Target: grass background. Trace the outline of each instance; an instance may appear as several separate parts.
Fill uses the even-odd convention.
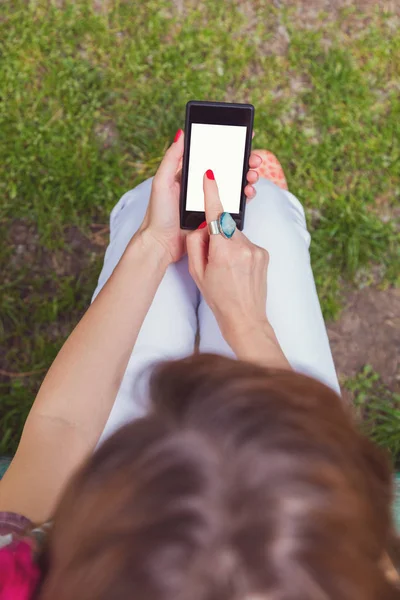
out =
[[[14,0],[0,5],[0,201],[0,331],[1,343],[0,453],[12,453],[44,372],[89,301],[100,266],[103,249],[96,232],[104,230],[110,210],[121,194],[152,174],[177,128],[184,125],[184,106],[189,99],[249,101],[256,105],[255,146],[275,151],[283,165],[291,188],[304,203],[313,237],[312,257],[316,280],[325,316],[334,319],[340,314],[342,287],[347,284],[399,285],[399,228],[393,217],[400,198],[400,43],[398,16],[378,8],[366,16],[356,8],[344,8],[332,19],[321,10],[313,27],[300,21],[295,9],[264,1],[205,0],[199,3],[152,0],[137,2],[76,0],[62,2]],[[388,444],[396,454],[400,436],[398,397],[391,397],[397,420],[394,443]],[[363,392],[368,375],[348,384]],[[30,243],[18,243],[21,231]]]

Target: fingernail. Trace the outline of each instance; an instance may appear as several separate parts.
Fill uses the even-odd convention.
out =
[[[180,128],[176,133],[174,140],[174,143],[176,143],[179,139],[181,135],[183,132],[182,128],[181,130]]]
[[[215,177],[213,171],[210,169],[206,171],[206,175],[209,180],[215,180]]]
[[[207,226],[207,222],[205,221],[203,221],[198,227],[197,229],[202,229],[206,227]]]

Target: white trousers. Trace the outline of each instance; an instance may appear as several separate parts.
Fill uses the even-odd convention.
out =
[[[339,393],[340,391],[314,281],[309,255],[310,235],[307,231],[303,207],[294,195],[262,178],[257,185],[257,197],[247,206],[244,232],[251,241],[268,250],[270,256],[266,313],[284,353],[294,369],[312,376],[325,383]],[[151,365],[160,360],[174,359],[190,355],[193,351],[198,325],[200,336],[200,351],[235,356],[223,338],[213,314],[199,292],[188,271],[187,257],[169,267],[160,285],[140,331],[112,410],[101,439],[102,441],[122,425],[146,413],[146,394],[139,383],[146,381],[142,376]],[[106,251],[104,263],[94,297],[99,293],[120,259],[128,243],[142,222],[150,196],[152,180],[149,179],[124,195],[110,213],[110,243]]]

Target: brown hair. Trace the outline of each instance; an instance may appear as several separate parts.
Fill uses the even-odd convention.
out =
[[[122,428],[95,453],[71,482],[57,511],[48,551],[48,572],[40,596],[41,600],[263,600],[378,600],[400,598],[399,593],[388,584],[378,563],[386,547],[390,526],[390,468],[380,452],[357,432],[337,395],[319,382],[289,371],[273,372],[259,366],[210,355],[201,355],[160,365],[151,376],[150,393],[152,407],[148,416]]]

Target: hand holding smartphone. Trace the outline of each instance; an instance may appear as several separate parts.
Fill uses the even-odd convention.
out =
[[[180,200],[180,228],[194,230],[205,220],[203,184],[204,172],[210,169],[214,172],[218,187],[223,209],[231,214],[240,230],[243,230],[246,199],[244,192],[251,148],[254,114],[254,107],[249,104],[216,103],[191,101],[187,104],[186,111],[185,141]]]

